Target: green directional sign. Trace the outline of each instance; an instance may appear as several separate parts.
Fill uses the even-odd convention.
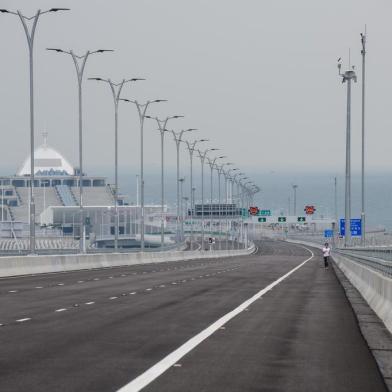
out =
[[[271,210],[260,210],[258,214],[258,215],[263,216],[271,216]]]
[[[301,217],[297,217],[297,221],[300,222],[306,222],[306,217],[300,216]]]
[[[265,217],[259,217],[258,220],[258,222],[266,222],[267,220],[267,218]]]
[[[278,217],[278,222],[283,223],[281,222],[286,222],[286,217]]]

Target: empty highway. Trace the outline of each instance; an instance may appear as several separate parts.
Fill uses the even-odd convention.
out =
[[[134,391],[164,392],[329,391],[379,392],[386,389],[375,362],[359,330],[355,316],[332,269],[323,270],[320,252],[297,245],[266,240],[259,243],[257,252],[253,255],[229,258],[165,263],[0,279],[0,390],[8,392],[37,391],[85,392]]]

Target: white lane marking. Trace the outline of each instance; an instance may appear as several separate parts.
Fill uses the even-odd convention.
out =
[[[38,287],[35,287],[35,289],[42,289],[44,287],[40,286],[36,286]]]
[[[92,280],[96,281],[101,280],[99,278],[95,278]]]
[[[112,296],[114,297],[109,297],[109,300],[113,300],[119,298],[116,296]]]
[[[151,291],[152,289],[153,288],[148,288],[144,291]]]
[[[136,292],[130,292],[130,295],[134,295],[138,293]]]
[[[63,308],[55,310],[55,312],[62,312],[68,310],[66,308]]]
[[[277,285],[299,269],[315,256],[310,249],[306,248],[311,253],[311,257],[310,257],[284,275],[261,290],[253,296],[241,304],[236,308],[223,316],[198,334],[190,339],[177,349],[168,355],[129,383],[118,390],[117,392],[137,392],[139,391],[148,385],[171,367],[178,363],[181,358],[182,358],[210,336],[222,327],[228,322],[249,307],[254,302],[259,299]]]
[[[11,290],[7,292],[11,293],[15,293],[19,291],[17,290]]]
[[[113,279],[113,276],[111,276],[107,279]]]
[[[163,283],[162,285],[158,286],[162,288],[166,287]]]
[[[16,320],[16,322],[22,323],[23,322],[29,321],[32,319],[30,318],[24,318]]]
[[[58,283],[57,286],[64,286],[64,283]]]
[[[84,283],[84,281],[79,281],[76,283]]]
[[[88,305],[91,305],[95,303],[96,302],[91,301],[93,302],[87,302],[84,304]]]

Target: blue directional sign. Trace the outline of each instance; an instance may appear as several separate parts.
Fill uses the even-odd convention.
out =
[[[324,231],[324,237],[327,238],[332,238],[333,236],[333,230],[329,229],[328,229]]]
[[[351,219],[350,222],[351,236],[361,236],[362,234],[362,230],[361,219]],[[345,219],[340,219],[340,234],[341,236],[345,236]]]

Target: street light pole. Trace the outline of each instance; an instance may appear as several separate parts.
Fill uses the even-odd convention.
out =
[[[114,50],[106,50],[102,49],[94,51],[88,51],[83,55],[76,55],[72,50],[68,51],[56,48],[47,48],[47,50],[70,55],[74,63],[77,78],[78,90],[78,110],[79,146],[79,196],[80,218],[80,239],[79,248],[81,253],[85,253],[86,249],[85,242],[85,226],[83,208],[83,127],[82,104],[82,86],[85,67],[88,57],[92,54],[110,52]]]
[[[185,178],[181,178],[179,179],[180,185],[180,238],[182,242],[184,239],[184,235],[183,216],[183,184],[185,180]]]
[[[346,163],[345,186],[345,229],[344,246],[346,247],[350,244],[351,236],[351,229],[350,225],[351,221],[351,89],[352,79],[355,83],[357,80],[356,74],[352,68],[342,74],[341,71],[341,64],[342,63],[338,62],[338,68],[339,74],[342,78],[342,83],[347,82],[347,107],[346,130]]]
[[[209,165],[210,169],[210,209],[209,213],[210,217],[210,236],[212,236],[213,231],[212,227],[213,217],[212,219],[213,201],[213,171],[216,166],[216,161],[220,159],[226,158],[226,156],[220,156],[213,159],[208,158],[207,156],[207,161]]]
[[[176,145],[176,174],[177,196],[177,206],[176,227],[176,238],[177,244],[180,240],[180,144],[182,141],[183,134],[186,132],[190,132],[196,130],[195,128],[190,128],[188,129],[184,129],[176,133],[174,130],[171,131]]]
[[[208,152],[219,150],[216,148],[210,148],[212,149],[207,149],[203,152],[197,149],[201,163],[201,207],[202,217],[201,215],[202,224],[201,222],[202,228],[202,229],[201,250],[204,251],[204,165],[206,157]]]
[[[30,101],[30,188],[29,197],[30,195],[29,210],[30,242],[29,247],[30,254],[35,254],[35,216],[34,185],[35,166],[34,157],[34,128],[35,124],[34,113],[34,56],[34,41],[37,24],[40,16],[44,14],[52,12],[65,11],[70,10],[67,8],[52,8],[46,11],[38,10],[34,16],[28,17],[24,15],[18,10],[16,12],[5,9],[0,9],[0,13],[5,13],[18,16],[22,24],[27,39],[29,55]],[[31,31],[26,23],[32,21]]]
[[[114,83],[111,79],[93,78],[88,79],[107,83],[110,87],[112,93],[114,106],[114,115],[115,147],[115,184],[114,197],[115,219],[114,228],[115,226],[115,236],[114,247],[116,253],[118,250],[119,222],[118,215],[118,106],[120,99],[120,95],[123,87],[125,83],[137,81],[146,79],[139,78],[125,79],[118,83]]]
[[[228,165],[232,165],[234,163],[229,162],[221,165],[216,165],[216,166],[218,173],[218,202],[219,206],[218,210],[219,224],[219,250],[221,250],[221,241],[222,231],[221,212],[221,175],[224,174],[224,167]],[[227,196],[226,198],[226,216],[227,214]]]
[[[361,225],[362,223],[361,232],[361,242],[364,247],[365,243],[366,237],[365,212],[365,67],[366,45],[366,25],[365,28],[365,33],[361,35],[362,51],[361,49],[362,61],[362,147],[361,178]]]
[[[144,121],[146,117],[146,113],[149,106],[152,103],[166,102],[168,100],[158,99],[152,101],[148,100],[143,105],[136,100],[123,99],[119,99],[129,103],[134,103],[136,106],[139,118],[140,126],[140,203],[141,201],[140,208],[141,213],[140,232],[141,236],[140,243],[140,248],[142,253],[145,248],[145,222],[144,199],[144,137]]]
[[[293,206],[294,208],[293,215],[296,216],[296,211],[297,195],[297,191],[298,185],[294,185],[296,184],[292,185],[292,186],[294,193],[294,206]]]
[[[194,224],[193,220],[194,208],[195,201],[194,196],[195,189],[193,186],[193,156],[197,143],[204,142],[208,141],[208,139],[199,139],[201,140],[196,140],[192,142],[186,141],[184,142],[186,143],[189,154],[190,160],[190,212],[191,228],[190,249],[192,249],[192,245],[194,240]]]
[[[161,247],[165,246],[164,245],[164,225],[165,219],[164,202],[165,204],[164,197],[164,135],[167,131],[166,127],[169,120],[174,119],[185,117],[178,115],[173,116],[169,116],[162,120],[157,117],[146,116],[144,117],[151,119],[155,119],[157,123],[161,138]]]

